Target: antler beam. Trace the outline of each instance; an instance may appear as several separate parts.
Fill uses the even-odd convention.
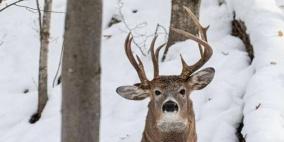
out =
[[[133,38],[132,36],[131,38],[131,33],[129,33],[125,41],[125,51],[128,58],[130,62],[135,69],[138,75],[141,82],[140,87],[144,88],[148,88],[149,86],[149,81],[146,76],[145,72],[144,67],[140,58],[137,55],[136,57],[139,63],[139,65],[137,62],[134,57],[131,49],[131,45]]]
[[[198,28],[201,39],[199,37],[195,36],[190,33],[186,32],[186,31],[174,28],[172,28],[170,29],[179,34],[181,34],[190,39],[193,40],[198,43],[200,51],[201,57],[201,59],[193,65],[191,66],[187,65],[187,64],[181,55],[181,58],[183,67],[182,72],[180,76],[183,79],[188,79],[192,73],[193,73],[203,66],[210,58],[212,55],[213,51],[211,47],[208,43],[207,40],[207,36],[206,34],[208,27],[207,28],[203,28],[199,22],[196,16],[192,13],[190,9],[186,7],[184,7],[187,12],[194,22],[195,24]],[[201,46],[205,47],[204,48],[204,52],[203,50]]]

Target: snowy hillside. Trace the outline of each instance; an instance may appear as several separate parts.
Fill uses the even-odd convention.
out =
[[[236,0],[232,0],[230,4],[236,11],[239,17],[244,20],[247,25],[248,31],[250,35],[252,44],[254,45],[255,55],[256,57],[253,63],[254,74],[250,80],[245,93],[244,100],[245,104],[243,112],[244,114],[244,127],[243,134],[245,135],[248,142],[268,142],[266,141],[280,142],[284,141],[284,104],[283,102],[284,98],[283,94],[284,90],[284,49],[283,47],[284,43],[284,15],[282,10],[278,8],[274,1],[258,0],[252,0],[247,3],[240,3]],[[253,9],[250,5],[254,5]],[[246,8],[246,11],[242,10]]]
[[[53,88],[52,83],[59,61],[61,48],[64,23],[64,13],[53,14],[52,21],[51,41],[49,59],[49,94],[50,100],[47,105],[46,110],[44,110],[43,119],[35,125],[30,125],[28,122],[30,116],[36,111],[37,101],[37,83],[38,71],[39,47],[37,13],[34,11],[28,10],[24,8],[13,6],[0,13],[0,39],[3,43],[0,47],[0,109],[0,142],[59,142],[60,138],[60,106],[61,100],[60,87]],[[65,11],[65,1],[54,1],[54,11],[63,12]],[[25,1],[18,4],[35,8],[35,1]]]
[[[216,69],[216,74],[212,83],[201,91],[194,92],[191,97],[194,103],[197,125],[198,142],[237,142],[236,131],[244,117],[244,128],[242,132],[248,142],[284,142],[284,98],[283,94],[284,88],[284,70],[283,66],[284,56],[284,36],[280,34],[284,32],[284,14],[281,8],[284,4],[284,0],[246,0],[246,2],[239,0],[228,0],[220,6],[218,0],[202,0],[200,16],[201,23],[205,26],[210,25],[208,36],[209,42],[214,51],[213,56],[206,65]],[[0,13],[0,109],[0,142],[60,142],[60,120],[61,86],[53,87],[52,83],[59,63],[64,25],[65,0],[56,0],[54,4],[54,11],[59,12],[53,14],[52,22],[51,43],[49,57],[49,101],[40,121],[33,126],[28,123],[29,116],[36,110],[37,92],[37,82],[39,47],[37,20],[37,14],[21,7],[14,6]],[[165,28],[169,28],[171,0],[104,0],[104,19],[102,41],[102,103],[101,142],[139,142],[144,128],[148,100],[138,102],[126,100],[116,94],[115,89],[122,85],[131,85],[139,81],[135,71],[127,60],[123,47],[124,40],[130,29],[134,35],[134,40],[140,47],[134,46],[135,53],[142,57],[149,79],[153,73],[151,60],[147,53],[150,42],[156,30],[159,34],[157,45],[164,43],[167,39]],[[198,46],[193,41],[184,41],[176,44],[170,49],[167,60],[160,64],[161,75],[178,74],[181,72],[180,52],[189,64],[195,63],[199,58]],[[255,52],[255,59],[252,65],[241,40],[231,35],[231,22],[233,18],[233,11],[237,11],[235,15],[245,21]],[[107,27],[113,16],[123,21]],[[19,4],[35,7],[34,1],[27,1]],[[157,31],[157,24],[160,25]]]

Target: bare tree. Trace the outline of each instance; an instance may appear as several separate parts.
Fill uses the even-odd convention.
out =
[[[100,106],[100,47],[101,33],[102,11],[102,0],[68,0],[67,5],[67,12],[65,24],[64,45],[62,76],[63,101],[62,102],[62,142],[99,142]]]
[[[171,18],[170,27],[184,30],[195,35],[196,33],[197,35],[198,30],[194,25],[192,19],[188,18],[188,16],[183,7],[189,7],[195,16],[199,17],[200,1],[202,0],[172,0]],[[168,42],[162,58],[162,61],[164,61],[166,57],[168,51],[171,45],[172,45],[178,41],[183,41],[187,39],[184,35],[178,34],[174,32],[170,31],[169,33]]]
[[[39,19],[40,39],[40,50],[39,69],[38,88],[38,104],[37,113],[33,114],[30,120],[30,123],[34,123],[38,121],[40,119],[42,111],[46,105],[48,98],[48,66],[47,68],[48,60],[48,54],[49,38],[50,24],[51,18],[52,4],[52,0],[45,0],[44,3],[44,9],[43,18],[42,16],[39,3],[39,0],[36,0],[37,4],[38,13]]]

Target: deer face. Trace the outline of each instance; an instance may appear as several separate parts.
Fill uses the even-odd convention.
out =
[[[202,70],[191,76],[186,81],[178,76],[161,76],[155,79],[150,82],[150,88],[145,89],[139,88],[139,84],[132,86],[122,86],[117,88],[117,93],[121,96],[127,99],[132,100],[142,100],[148,97],[150,98],[149,107],[149,111],[151,111],[152,116],[155,120],[156,126],[161,132],[170,132],[174,131],[176,132],[180,132],[184,131],[187,127],[189,123],[188,116],[193,109],[191,103],[191,101],[189,97],[190,93],[194,90],[198,90],[203,88],[209,84],[213,78],[214,74],[214,68],[207,68]]]

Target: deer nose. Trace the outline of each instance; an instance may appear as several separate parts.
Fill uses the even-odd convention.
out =
[[[178,111],[178,107],[177,103],[174,102],[170,100],[171,101],[167,101],[167,102],[163,104],[162,108],[163,112],[171,112]]]

